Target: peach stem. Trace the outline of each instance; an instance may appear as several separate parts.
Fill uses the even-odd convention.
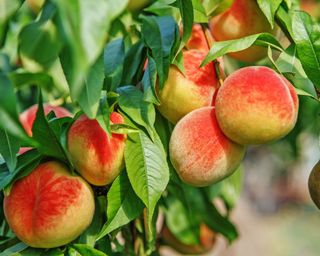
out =
[[[209,47],[210,49],[212,46],[214,41],[211,35],[211,33],[207,27],[203,24],[201,24],[202,29],[205,35],[206,40]],[[221,87],[223,84],[223,80],[224,80],[220,71],[220,63],[216,58],[213,62],[216,74],[217,74],[218,79],[219,83],[219,87]]]

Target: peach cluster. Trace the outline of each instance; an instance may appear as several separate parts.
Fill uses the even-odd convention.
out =
[[[199,187],[211,185],[231,175],[237,168],[244,157],[246,145],[267,143],[280,139],[291,131],[296,123],[298,111],[298,98],[293,86],[285,78],[269,68],[261,66],[252,66],[239,69],[226,78],[223,84],[219,89],[218,79],[212,63],[202,68],[198,67],[208,51],[204,46],[207,42],[200,27],[194,27],[191,38],[187,45],[193,48],[198,47],[202,49],[200,54],[199,50],[190,49],[183,52],[185,71],[183,75],[177,68],[171,67],[168,79],[163,89],[158,92],[161,103],[159,110],[169,121],[176,124],[171,136],[169,147],[170,159],[180,178],[188,184]],[[250,0],[246,3],[241,0],[236,0],[231,7],[216,19],[236,22],[243,19],[247,22],[246,27],[263,17],[255,1]],[[235,11],[246,4],[252,13],[250,17],[243,17]],[[259,25],[255,25],[251,29],[266,31],[268,23],[264,21]],[[252,53],[260,48],[256,48],[240,54],[258,56]],[[233,29],[238,30],[235,22]],[[245,36],[242,34],[237,37]]]
[[[170,159],[178,174],[183,181],[194,186],[206,186],[217,182],[233,173],[243,158],[246,145],[267,143],[281,138],[290,132],[296,123],[298,110],[298,98],[293,86],[283,77],[268,67],[246,67],[236,71],[229,76],[218,90],[214,107],[203,107],[190,112],[178,122],[173,131],[170,141]]]
[[[31,173],[15,182],[9,194],[4,197],[4,213],[11,228],[19,239],[30,246],[38,248],[50,248],[64,245],[72,241],[85,231],[92,221],[95,205],[93,192],[89,184],[103,186],[111,183],[119,174],[124,165],[124,150],[126,135],[120,134],[108,134],[102,129],[97,121],[82,115],[70,126],[67,138],[68,149],[74,166],[81,177],[71,174],[71,170],[63,164],[56,161],[49,161],[42,163],[33,169]],[[28,135],[32,137],[32,129],[36,116],[38,105],[34,105],[20,114],[20,121]],[[46,115],[53,110],[57,118],[72,116],[69,111],[61,107],[44,104],[44,111]],[[124,118],[114,111],[110,116],[110,122],[116,124],[124,123]],[[19,154],[23,153],[31,148],[21,148]]]

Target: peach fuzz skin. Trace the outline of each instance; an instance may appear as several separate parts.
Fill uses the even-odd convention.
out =
[[[298,108],[298,98],[293,86],[282,76],[278,74],[270,68],[256,66],[258,67],[246,67],[238,70],[233,73],[225,80],[223,86],[218,90],[216,101],[216,111],[217,119],[222,130],[230,139],[240,144],[260,144],[265,143],[279,139],[289,133],[293,128],[297,120]]]
[[[122,134],[114,134],[110,137],[99,125],[98,121],[88,119],[85,115],[81,115],[71,126],[68,133],[68,147],[71,158],[76,169],[89,183],[98,186],[103,186],[111,183],[119,174],[124,165],[124,152],[126,135]],[[120,124],[124,122],[123,116],[113,111],[110,116],[111,123],[116,124]]]
[[[19,118],[22,125],[26,132],[29,136],[32,136],[32,130],[33,124],[35,120],[37,111],[38,109],[38,105],[36,104],[27,109],[23,112],[21,113]],[[62,107],[57,106],[53,106],[49,104],[44,104],[43,106],[45,115],[49,114],[52,110],[54,112],[57,118],[67,117],[71,117],[72,115],[69,111]]]
[[[158,108],[161,114],[171,122],[175,124],[184,116],[193,110],[206,106],[210,106],[215,91],[218,86],[218,81],[213,64],[212,62],[201,68],[199,67],[206,55],[206,51],[192,50],[183,51],[185,74],[180,72],[176,66],[170,66],[168,78],[162,89],[157,88],[158,96],[160,101],[160,105]]]
[[[51,248],[61,246],[70,242],[79,236],[90,224],[92,220],[95,206],[93,192],[89,185],[80,177],[72,176],[65,166],[55,161],[51,161],[39,165],[27,176],[14,183],[9,195],[4,197],[4,212],[10,227],[20,240],[32,247],[41,248]]]
[[[188,41],[186,45],[186,47],[188,50],[193,49],[202,50],[207,52],[209,51],[209,47],[204,33],[202,28],[200,24],[195,24],[192,26],[192,30],[190,38]]]
[[[234,1],[231,7],[221,14],[211,19],[210,24],[210,29],[213,36],[215,40],[219,41],[223,41],[236,39],[255,34],[265,32],[271,33],[273,32],[269,23],[257,4],[256,0],[234,0]],[[266,48],[261,47],[257,46],[252,46],[245,50],[237,52],[229,53],[229,55],[235,59],[246,62],[255,62],[267,56],[267,52]]]
[[[243,158],[245,151],[245,147],[237,144],[228,139],[222,132],[217,122],[215,115],[215,111],[213,107],[205,107],[193,111],[180,120],[175,127],[171,136],[169,147],[170,158],[173,165],[179,176],[184,182],[194,186],[201,187],[213,184],[232,174],[238,166]]]

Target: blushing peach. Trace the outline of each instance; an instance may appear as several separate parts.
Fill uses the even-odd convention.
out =
[[[10,227],[20,240],[32,247],[41,248],[49,248],[61,246],[70,242],[79,236],[90,224],[92,220],[94,212],[94,201],[93,192],[88,184],[80,177],[72,176],[65,166],[57,162],[52,161],[41,164],[37,167],[27,176],[15,182],[9,195],[5,196],[4,201],[4,212]]]
[[[36,104],[27,109],[23,112],[21,113],[19,118],[22,125],[26,132],[29,136],[32,136],[32,130],[33,124],[35,120],[37,111],[38,109],[38,105]],[[43,106],[45,115],[52,111],[54,112],[57,118],[67,117],[71,117],[72,115],[69,111],[62,107],[57,106],[53,106],[49,104],[44,104]]]
[[[212,98],[215,91],[218,86],[218,79],[212,62],[200,69],[200,65],[206,56],[206,51],[193,50],[183,51],[185,75],[179,71],[177,67],[173,66],[170,66],[168,78],[162,89],[157,88],[158,96],[160,100],[160,105],[158,108],[161,114],[171,122],[175,124],[184,116],[195,109],[211,105]]]
[[[208,43],[202,28],[200,24],[195,24],[192,26],[192,30],[191,35],[186,45],[186,48],[190,50],[191,49],[201,50],[205,51],[209,51],[209,48]]]
[[[169,146],[170,158],[172,163],[180,178],[185,182],[191,185],[201,187],[210,185],[219,181],[225,178],[233,173],[240,163],[244,155],[245,151],[244,147],[233,142],[226,137],[222,132],[216,120],[215,111],[213,107],[205,107],[193,111],[180,120],[175,127],[172,133]]]
[[[234,0],[234,1],[231,7],[221,14],[213,18],[210,22],[210,26],[211,32],[215,40],[219,41],[223,41],[236,39],[255,34],[264,32],[273,33],[272,29],[268,21],[260,9],[256,1],[257,0]],[[246,62],[254,62],[259,60],[267,56],[267,52],[266,48],[261,47],[257,46],[254,46],[242,51],[230,53],[229,55],[234,58]]]
[[[126,135],[122,134],[112,134],[111,137],[102,129],[97,120],[91,120],[83,114],[73,124],[70,128],[68,134],[68,148],[74,165],[78,172],[91,184],[99,186],[110,184],[119,174],[124,165],[124,152]],[[111,123],[116,124],[120,124],[124,122],[123,116],[113,111],[110,116]]]
[[[238,70],[231,74],[225,81],[223,85],[218,91],[216,101],[216,111],[217,119],[222,130],[230,139],[240,144],[258,144],[265,143],[279,139],[289,133],[295,125],[297,119],[298,109],[298,98],[293,86],[284,78],[268,67],[257,66],[255,67],[246,67]]]

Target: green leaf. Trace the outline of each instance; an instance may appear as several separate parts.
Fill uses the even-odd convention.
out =
[[[120,84],[123,72],[123,64],[125,56],[125,48],[124,41],[122,38],[112,41],[105,46],[104,53],[104,63],[105,81],[107,88],[108,91],[115,91],[115,90]]]
[[[18,116],[17,108],[17,104],[16,97],[13,90],[13,87],[9,79],[4,75],[0,74],[0,118],[1,122],[0,123],[0,127],[5,130],[12,135],[23,140],[27,142],[33,142],[26,134],[20,123]]]
[[[277,21],[277,23],[286,36],[291,40],[292,34],[292,21],[291,17],[292,15],[291,11],[288,12],[284,7],[283,5],[280,5],[276,13],[276,15],[275,17]]]
[[[39,144],[37,148],[42,155],[50,156],[61,160],[66,162],[68,158],[66,153],[62,145],[58,136],[51,127],[45,115],[43,107],[42,95],[40,91],[39,97],[38,108],[32,130],[33,137]]]
[[[31,171],[40,163],[41,159],[41,155],[35,150],[30,150],[23,154],[18,156],[17,164],[15,170],[12,172],[10,172],[5,164],[0,165],[0,190],[4,189],[6,187],[10,184],[14,182],[18,179],[27,175]]]
[[[4,159],[7,165],[10,172],[13,172],[16,166],[17,160],[17,159],[16,155],[19,149],[20,145],[20,141],[16,138],[11,136],[6,130],[0,129],[0,153]]]
[[[104,196],[99,196],[95,198],[95,210],[94,214],[93,219],[90,225],[81,235],[76,241],[76,243],[89,245],[90,246],[95,247],[97,237],[102,226],[105,218],[105,204],[106,200]]]
[[[204,221],[211,229],[216,231],[222,234],[231,242],[235,240],[238,236],[238,233],[235,227],[228,219],[228,218],[223,216],[212,203],[208,203],[207,205],[206,203],[206,213],[207,213],[204,217]]]
[[[177,22],[180,18],[180,13],[178,8],[174,6],[174,2],[175,4],[176,0],[159,0],[154,2],[153,3],[153,4],[149,6],[144,9],[145,12],[149,12],[154,14],[158,16],[170,16],[174,17]]]
[[[190,213],[189,208],[185,206],[179,198],[175,196],[170,196],[172,197],[165,199],[168,206],[165,210],[165,215],[166,223],[171,232],[175,235],[175,237],[183,243],[188,245],[199,244],[199,223],[195,223],[197,222]]]
[[[33,72],[37,71],[41,71],[41,68],[46,69],[50,67],[55,61],[57,59],[62,46],[62,43],[55,25],[53,24],[51,20],[43,21],[37,21],[28,25],[24,27],[19,36],[19,52],[24,64],[24,66],[28,67],[28,70]]]
[[[312,20],[311,16],[304,12],[294,11],[292,18],[292,36],[296,44],[297,50],[298,55],[302,65],[308,77],[314,84],[318,88],[320,88],[320,81],[319,77],[320,71],[320,27],[317,23]]]
[[[280,55],[276,61],[275,64],[277,68],[289,81],[293,83],[293,85],[299,89],[300,96],[303,90],[305,95],[312,95],[313,99],[318,97],[313,84],[307,76],[297,55],[297,50],[295,45],[292,45],[284,51]]]
[[[85,81],[83,90],[80,95],[79,102],[80,107],[89,118],[92,119],[96,117],[98,111],[102,88],[103,88],[103,84],[105,76],[104,75],[104,66],[103,59],[104,58],[100,57],[95,64],[91,67],[89,72]]]
[[[170,16],[157,17],[153,16],[142,16],[142,26],[141,30],[143,38],[147,46],[151,49],[152,55],[157,65],[157,69],[160,88],[162,88],[166,79],[167,79],[170,64],[173,56],[172,51],[176,45],[177,40],[180,36],[178,27],[174,19]]]
[[[157,72],[156,68],[156,64],[154,60],[151,56],[148,55],[148,63],[141,82],[142,82],[143,87],[144,91],[144,101],[158,105],[160,104],[160,102],[157,96],[156,92]]]
[[[16,253],[18,253],[22,251],[28,247],[29,246],[21,242],[17,244],[16,244],[13,246],[9,248],[8,248],[2,252],[1,251],[0,256],[4,256],[13,255]]]
[[[203,6],[201,2],[203,1],[196,0],[192,0],[193,10],[194,18],[194,22],[197,23],[208,23],[208,19],[209,19],[206,14],[205,8]]]
[[[238,200],[239,199],[242,188],[243,176],[243,168],[241,165],[232,175],[218,183],[221,187],[220,188],[219,195],[224,201],[228,209],[232,209],[235,205]]]
[[[246,49],[253,45],[253,44],[266,47],[269,46],[280,51],[283,51],[282,47],[278,41],[274,38],[274,36],[268,33],[259,33],[261,34],[256,34],[248,36],[243,38],[232,40],[217,42],[215,42],[211,48],[209,53],[206,57],[204,61],[202,62],[201,66],[203,66],[216,59],[228,53],[233,52],[241,51]]]
[[[107,254],[92,247],[84,244],[73,244],[69,246],[69,252],[71,255],[78,256],[107,256]]]
[[[197,188],[187,185],[183,183],[179,180],[175,180],[168,188],[169,193],[170,196],[177,197],[182,204],[185,209],[181,214],[184,212],[189,220],[191,230],[190,231],[195,232],[194,228],[198,226],[202,223],[207,224],[210,228],[216,232],[220,233],[226,237],[230,242],[237,238],[238,234],[236,228],[230,221],[227,217],[221,215],[212,202],[211,198],[207,192],[207,188]]]
[[[127,224],[131,221],[139,216],[143,210],[144,206],[140,199],[136,195],[131,186],[129,180],[125,171],[122,171],[120,175],[116,178],[107,194],[107,200],[108,204],[107,209],[107,221],[98,235],[97,240],[100,239],[111,232]]]
[[[46,73],[42,72],[36,73],[32,73],[25,70],[19,69],[12,72],[8,75],[11,81],[16,88],[20,88],[26,85],[37,85],[42,88],[48,91],[51,91],[53,86],[53,80],[51,76],[50,76]]]
[[[274,27],[274,17],[276,12],[280,5],[282,1],[283,0],[257,0],[259,6],[262,11],[268,20],[272,28]]]
[[[72,1],[54,0],[59,12],[59,29],[63,34],[67,44],[67,47],[63,53],[64,57],[63,65],[68,78],[71,92],[71,97],[76,100],[79,98],[84,86],[84,80],[89,70],[90,66],[94,64],[102,52],[105,44],[105,40],[112,21],[114,19],[124,10],[128,1],[96,0],[97,1],[86,0],[78,0]]]
[[[153,104],[144,101],[144,94],[135,87],[131,86],[126,86],[118,88],[119,98],[119,106],[123,112],[124,112],[136,123],[144,127],[148,132],[151,138],[154,139],[154,130],[153,128],[155,120],[155,110]]]
[[[2,48],[5,37],[6,29],[8,21],[13,14],[17,11],[22,3],[21,1],[17,0],[4,0],[0,1],[0,48]]]
[[[152,219],[156,205],[167,185],[169,181],[169,168],[167,162],[167,157],[159,136],[155,137],[155,141],[153,143],[145,133],[141,132],[133,134],[129,134],[126,144],[125,151],[125,162],[128,175],[131,184],[134,191],[147,207],[148,211],[148,216],[149,230],[152,225]],[[153,232],[150,229],[149,232]]]
[[[136,79],[134,79],[138,72],[141,65],[144,65],[144,54],[143,54],[145,47],[143,41],[139,41],[133,45],[127,52],[125,56],[125,59],[123,64],[123,68],[121,84],[123,85],[134,84],[136,83]],[[140,82],[139,78],[138,79]]]
[[[194,17],[193,9],[193,5],[191,0],[177,0],[176,3],[180,11],[181,16],[182,20],[183,30],[182,39],[182,43],[185,44],[189,39],[191,35],[192,28]]]

